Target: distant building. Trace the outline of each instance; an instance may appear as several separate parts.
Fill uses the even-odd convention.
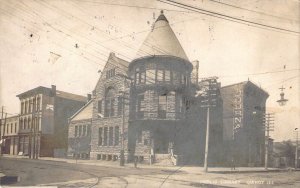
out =
[[[235,165],[244,166],[260,166],[264,164],[265,141],[265,135],[263,119],[266,108],[266,101],[269,95],[262,89],[249,81],[239,83],[222,87],[221,89],[221,93],[223,101],[223,128],[224,150],[228,163],[234,160]]]
[[[68,157],[71,157],[81,159],[88,159],[90,156],[91,145],[90,147],[91,140],[91,129],[92,123],[93,105],[93,101],[89,98],[89,102],[79,110],[69,119],[68,136]]]
[[[38,87],[17,95],[20,100],[21,110],[19,118],[19,130],[18,134],[19,140],[19,146],[18,150],[20,154],[32,156],[36,154],[39,156],[56,156],[56,157],[65,155],[67,146],[67,135],[68,133],[67,120],[87,102],[86,97],[57,90],[53,84],[51,88],[41,87],[43,86]]]
[[[18,153],[19,137],[18,139],[19,125],[19,116],[14,116],[10,117],[7,117],[5,121],[5,119],[2,120],[2,125],[0,128],[1,129],[0,134],[3,143],[1,143],[2,147],[2,154],[4,154],[17,155]]]

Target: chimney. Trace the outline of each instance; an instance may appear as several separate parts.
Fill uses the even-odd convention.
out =
[[[88,103],[91,99],[91,94],[87,94],[87,101]]]
[[[51,85],[51,88],[52,96],[55,96],[56,94],[56,86],[55,85]]]

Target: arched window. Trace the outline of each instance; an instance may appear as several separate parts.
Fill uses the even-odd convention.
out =
[[[107,88],[105,96],[105,108],[104,115],[105,117],[109,117],[114,116],[115,112],[114,110],[115,108],[115,101],[116,93],[114,88],[110,87],[111,88]]]
[[[20,119],[20,123],[19,128],[20,130],[23,129],[23,119]]]

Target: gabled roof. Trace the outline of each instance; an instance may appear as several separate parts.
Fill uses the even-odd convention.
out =
[[[168,55],[178,57],[183,59],[189,61],[187,56],[182,47],[175,34],[171,28],[165,15],[164,15],[162,11],[160,15],[154,24],[153,29],[148,35],[137,53],[137,55],[136,59],[146,56],[163,55]]]
[[[71,121],[75,121],[80,120],[90,119],[92,118],[93,108],[93,100],[91,100],[87,103],[72,116],[68,119]]]
[[[125,75],[126,74],[127,74],[129,64],[131,63],[127,61],[120,58],[115,55],[115,53],[111,52],[105,65],[102,71],[100,78],[99,78],[95,87],[94,90],[95,92],[96,87],[100,84],[102,76],[103,76],[103,72],[104,72],[108,65],[108,64],[112,64],[116,67],[118,68],[116,69],[123,71]]]
[[[56,92],[56,96],[59,97],[72,100],[80,101],[85,102],[87,101],[87,97],[86,97],[79,95],[66,92],[58,90]]]
[[[231,87],[238,85],[240,85],[240,84],[244,86],[248,85],[251,86],[252,86],[263,93],[267,96],[269,96],[269,94],[263,89],[252,82],[248,80],[248,81],[239,82],[239,83],[232,84],[225,86],[221,87],[221,90],[226,88]]]
[[[129,67],[130,62],[124,60],[116,56],[115,53],[110,53],[110,55],[108,59],[107,63],[111,63],[117,66],[124,71],[127,71],[128,69],[128,65]]]

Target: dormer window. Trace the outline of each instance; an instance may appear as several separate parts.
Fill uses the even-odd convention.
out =
[[[106,72],[106,79],[108,79],[115,76],[115,68],[111,69]]]

